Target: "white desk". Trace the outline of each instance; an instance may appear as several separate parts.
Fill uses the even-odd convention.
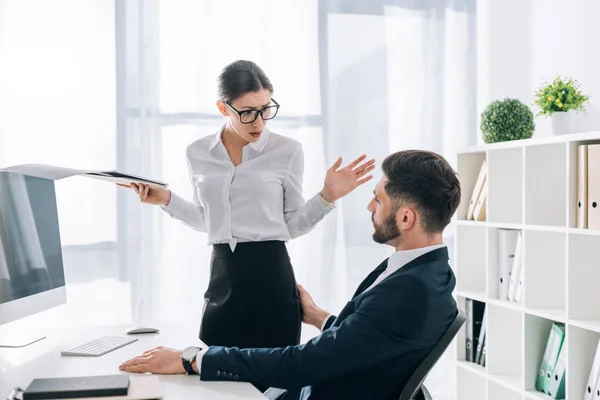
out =
[[[159,325],[161,332],[157,334],[137,335],[138,341],[99,357],[62,357],[59,352],[105,335],[124,335],[124,331],[129,326],[109,326],[53,330],[44,333],[48,337],[41,341],[20,349],[0,349],[0,399],[4,399],[14,386],[26,387],[35,378],[104,375],[125,373],[118,369],[120,363],[160,345],[179,349],[198,344],[197,331],[177,325]],[[235,382],[201,382],[198,376],[176,375],[159,375],[165,400],[186,399],[209,399],[213,400],[228,399],[265,399],[261,392],[249,383]]]

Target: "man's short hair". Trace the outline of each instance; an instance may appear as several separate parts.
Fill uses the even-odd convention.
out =
[[[421,150],[406,150],[389,155],[382,164],[382,169],[387,179],[385,189],[391,200],[394,210],[407,205],[414,206],[421,218],[423,228],[426,233],[441,233],[450,222],[460,202],[461,196],[461,189],[459,180],[456,173],[446,160],[440,155],[433,152]]]

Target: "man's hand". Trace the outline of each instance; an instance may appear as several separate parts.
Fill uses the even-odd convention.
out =
[[[144,373],[149,372],[155,374],[185,374],[186,372],[183,366],[181,358],[182,351],[168,348],[167,348],[161,346],[154,349],[146,351],[142,355],[125,362],[119,366],[119,369],[128,372]]]
[[[323,323],[329,314],[329,313],[323,310],[317,306],[311,296],[302,286],[298,284],[297,286],[299,292],[301,305],[303,313],[303,322],[313,326],[320,330]]]

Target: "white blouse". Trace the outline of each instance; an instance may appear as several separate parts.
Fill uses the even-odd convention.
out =
[[[172,192],[170,203],[164,209],[170,216],[199,231],[208,232],[208,244],[228,243],[233,251],[238,242],[277,240],[286,241],[300,236],[312,230],[334,207],[318,194],[306,202],[302,194],[302,185],[304,169],[304,156],[301,144],[293,139],[270,132],[265,128],[259,140],[244,146],[241,165],[234,166],[221,140],[222,128],[218,133],[200,139],[190,144],[187,149],[187,157],[194,193],[192,201],[187,201]]]

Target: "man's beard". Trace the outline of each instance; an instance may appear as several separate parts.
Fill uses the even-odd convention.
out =
[[[378,243],[385,244],[399,237],[400,236],[400,232],[397,226],[395,217],[395,213],[390,213],[390,215],[386,218],[382,224],[378,225],[375,224],[373,216],[372,217],[373,224],[375,228],[375,232],[373,234],[373,240]]]

